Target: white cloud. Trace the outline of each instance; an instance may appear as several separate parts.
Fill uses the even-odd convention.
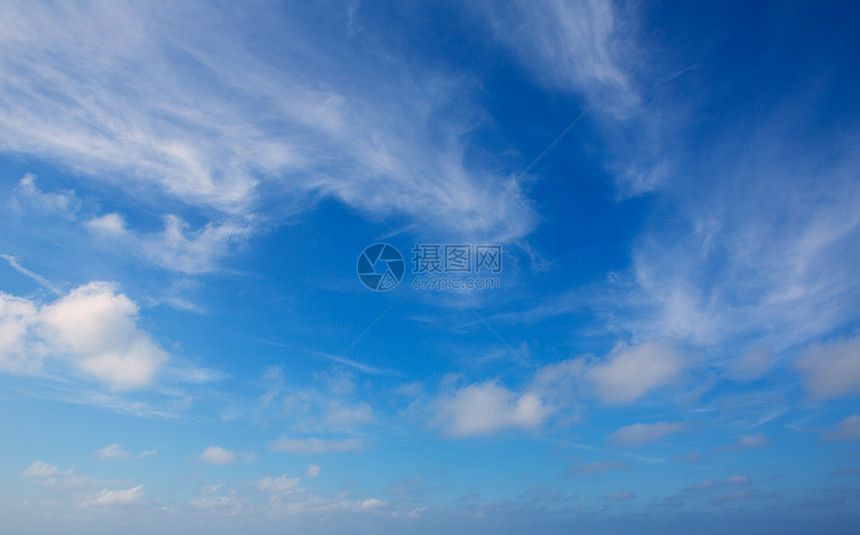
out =
[[[666,436],[682,431],[684,427],[683,422],[668,422],[660,421],[660,422],[649,424],[638,423],[620,428],[607,437],[611,444],[618,447],[633,447],[653,442],[658,440]]]
[[[770,439],[762,432],[762,433],[747,435],[741,435],[735,444],[724,446],[717,448],[717,451],[721,450],[726,451],[737,451],[745,449],[754,449],[761,448],[770,443]]]
[[[45,360],[70,364],[76,369],[118,390],[126,390],[146,386],[153,381],[157,372],[168,359],[167,355],[149,336],[136,325],[138,308],[129,298],[119,292],[115,285],[103,282],[94,282],[75,289],[54,302],[40,307],[34,302],[0,293],[0,370],[35,373],[41,369]]]
[[[665,130],[676,121],[669,106],[662,108],[641,98],[637,79],[646,78],[657,70],[658,62],[651,61],[644,46],[639,42],[634,17],[627,16],[637,8],[629,6],[625,10],[609,0],[592,0],[588,2],[566,2],[562,0],[510,4],[488,1],[479,3],[481,19],[490,21],[498,40],[507,45],[524,68],[532,73],[536,80],[554,90],[582,95],[589,106],[588,112],[604,129],[612,157],[606,163],[621,196],[634,196],[659,188],[671,168],[671,158],[662,145]]]
[[[103,489],[94,496],[81,501],[81,506],[86,507],[104,507],[129,506],[141,501],[145,494],[142,485],[124,490]]]
[[[56,466],[40,461],[34,461],[31,465],[22,472],[22,475],[26,477],[49,477],[58,474],[59,470]]]
[[[516,429],[537,430],[552,411],[537,394],[532,393],[516,394],[493,380],[480,384],[473,384],[445,395],[436,400],[432,408],[434,415],[433,425],[440,428],[447,435],[460,437],[478,435],[489,435],[505,429]]]
[[[367,403],[359,403],[354,406],[347,406],[340,402],[331,404],[325,416],[326,423],[332,426],[342,428],[350,428],[363,425],[374,421],[375,418],[371,406]]]
[[[759,433],[754,435],[743,435],[738,438],[738,446],[745,448],[760,448],[764,446],[769,443],[769,439],[765,435],[764,433]]]
[[[56,466],[40,461],[33,461],[30,466],[20,473],[23,477],[36,478],[40,485],[50,488],[65,489],[75,488],[100,483],[97,481],[93,481],[86,477],[75,474],[74,469],[60,470]]]
[[[593,384],[599,398],[605,402],[615,404],[631,402],[662,386],[669,384],[677,379],[686,365],[684,357],[668,340],[657,340],[643,343],[632,348],[622,343],[615,346],[603,363],[595,363],[587,370],[585,375]]]
[[[317,516],[335,512],[344,512],[361,513],[377,511],[387,506],[387,503],[377,498],[350,499],[347,493],[340,493],[330,496],[322,495],[310,489],[304,488],[297,488],[290,492],[272,495],[268,505],[268,512],[279,515],[313,515]]]
[[[124,238],[128,236],[125,219],[119,214],[114,212],[99,216],[84,222],[84,226],[88,228],[100,237],[113,239]]]
[[[253,482],[254,487],[261,492],[272,493],[280,493],[292,490],[298,487],[301,478],[297,477],[289,478],[287,474],[284,474],[276,478],[266,477]]]
[[[63,292],[55,285],[40,275],[22,266],[15,257],[10,255],[0,254],[0,257],[6,260],[12,268],[24,275],[32,279],[45,288],[57,295],[62,295]]]
[[[305,209],[321,196],[335,198],[369,215],[406,219],[410,224],[502,241],[523,237],[538,221],[517,188],[504,188],[507,175],[465,164],[465,138],[484,117],[473,101],[480,87],[467,77],[414,66],[396,55],[358,52],[347,59],[312,44],[327,37],[303,26],[300,16],[281,10],[282,19],[251,13],[248,26],[236,27],[231,11],[215,9],[202,3],[187,3],[181,9],[168,7],[157,12],[135,5],[64,6],[54,11],[23,3],[8,7],[0,24],[0,72],[8,89],[0,113],[0,143],[6,150],[45,157],[91,177],[134,192],[137,200],[158,207],[165,197],[202,209],[220,223],[203,234],[233,232],[225,221],[262,209],[271,219],[281,220]],[[282,47],[276,61],[248,46],[242,30],[259,24],[272,25],[295,37],[294,45]],[[372,84],[356,84],[351,74],[357,67]],[[167,256],[180,254],[181,238],[174,250],[165,244]],[[163,251],[149,253],[161,261]],[[199,269],[196,259],[189,267]]]
[[[39,329],[43,339],[51,344],[54,351],[71,355],[80,369],[94,377],[107,383],[114,389],[129,389],[142,387],[152,382],[158,370],[167,360],[167,354],[145,333],[136,326],[137,306],[124,295],[119,293],[113,284],[94,282],[71,291],[67,296],[41,309]]]
[[[132,454],[131,452],[123,450],[120,444],[112,444],[100,449],[95,452],[96,457],[105,460],[120,460],[129,458]]]
[[[795,368],[799,370],[803,376],[805,386],[813,397],[821,399],[829,399],[847,395],[860,393],[860,334],[853,337],[837,339],[823,344],[815,343],[805,349],[794,363]]]
[[[367,448],[365,442],[360,439],[355,438],[343,439],[331,439],[327,440],[318,438],[290,439],[285,435],[281,435],[278,439],[269,444],[269,448],[274,451],[301,454],[311,454],[343,452],[362,450]]]
[[[252,232],[252,226],[246,221],[241,223],[238,219],[227,220],[217,224],[211,222],[197,230],[191,230],[190,225],[177,216],[169,214],[163,218],[164,227],[162,231],[148,234],[131,232],[127,227],[124,218],[116,213],[109,213],[85,222],[84,226],[99,237],[124,246],[138,256],[166,270],[190,274],[200,274],[216,270],[219,261],[228,254],[231,244],[248,237]]]
[[[311,464],[305,469],[305,474],[307,477],[314,478],[318,477],[321,471],[321,466],[316,464]]]
[[[29,173],[23,176],[14,190],[12,200],[13,204],[19,208],[28,207],[43,212],[63,216],[71,220],[80,208],[81,202],[72,190],[65,190],[49,193],[43,192],[36,184],[36,176]]]
[[[33,347],[31,329],[38,323],[38,310],[34,303],[28,300],[16,297],[0,292],[0,370],[15,373],[35,373],[41,368],[42,352]]]
[[[157,447],[152,449],[143,451],[136,456],[136,459],[142,459],[154,456],[158,453],[159,447],[158,449]]]
[[[860,440],[860,414],[854,414],[842,420],[833,428],[826,431],[825,436],[831,439],[840,440]]]
[[[218,446],[208,446],[198,457],[198,461],[206,463],[223,465],[232,464],[237,461],[237,456],[235,452],[224,449]]]
[[[831,334],[833,330],[857,320],[854,303],[860,294],[860,282],[855,274],[860,266],[860,251],[854,246],[860,239],[860,185],[849,169],[857,168],[860,152],[843,149],[857,146],[855,134],[831,141],[827,156],[809,155],[795,148],[806,143],[786,136],[785,125],[764,122],[756,131],[723,132],[723,140],[700,150],[728,156],[737,162],[731,169],[702,162],[707,168],[689,168],[673,175],[673,189],[665,198],[674,223],[667,226],[665,214],[648,222],[633,248],[633,268],[596,293],[594,306],[609,306],[615,324],[639,338],[668,336],[721,349],[728,355],[739,353],[751,339],[779,351]],[[827,370],[809,370],[813,378],[822,380],[808,383],[823,397],[831,387],[843,393],[848,386],[827,377]],[[760,372],[765,364],[762,354],[756,364],[754,371]]]
[[[573,3],[556,0],[540,2],[504,5],[493,2],[484,3],[499,38],[510,45],[524,66],[533,71],[543,82],[565,90],[572,89],[583,93],[601,107],[598,111],[615,115],[626,115],[640,100],[632,86],[629,76],[619,64],[615,42],[622,36],[616,27],[617,18],[610,2],[600,0]]]

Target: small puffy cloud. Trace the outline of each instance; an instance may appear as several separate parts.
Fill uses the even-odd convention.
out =
[[[341,403],[334,403],[329,408],[325,418],[326,423],[334,427],[346,428],[347,427],[354,427],[373,422],[375,418],[371,406],[366,403],[360,403],[355,406],[347,406]]]
[[[119,213],[110,213],[94,218],[84,223],[84,226],[101,237],[112,237],[110,238],[125,237],[127,234],[126,223],[124,218]]]
[[[769,443],[769,439],[765,436],[764,432],[752,435],[741,435],[738,439],[737,445],[743,448],[760,448],[764,446]]]
[[[73,290],[53,303],[41,306],[34,302],[0,293],[0,370],[22,373],[39,371],[46,360],[66,364],[116,390],[125,390],[144,387],[152,382],[168,356],[149,336],[137,326],[138,306],[109,282],[93,282]]]
[[[860,440],[860,414],[854,414],[841,421],[831,429],[825,432],[825,437],[835,440]]]
[[[481,435],[490,435],[505,429],[519,429],[534,430],[538,428],[552,411],[537,394],[532,393],[516,394],[493,380],[480,384],[474,384],[444,396],[436,401],[433,407],[434,417],[433,425],[440,428],[445,434],[459,437]]]
[[[33,327],[38,323],[38,310],[35,304],[29,300],[13,296],[0,292],[0,370],[15,373],[34,373],[40,369],[43,353],[34,346],[32,331]]]
[[[222,482],[217,484],[204,486],[198,491],[198,496],[209,496],[213,495],[225,486]]]
[[[125,490],[119,490],[103,489],[94,496],[81,502],[81,505],[85,507],[104,507],[125,506],[132,505],[138,502],[143,498],[144,494],[143,485],[138,486]]]
[[[232,464],[237,461],[237,456],[235,452],[224,449],[218,446],[209,446],[198,456],[198,460],[205,463],[223,465]]]
[[[73,469],[63,470],[59,470],[56,466],[40,461],[34,461],[29,467],[22,471],[22,476],[29,478],[36,478],[40,485],[51,488],[72,488],[84,486],[93,483],[87,477],[76,475]]]
[[[615,461],[595,461],[590,463],[584,464],[573,465],[569,468],[567,473],[570,475],[590,475],[613,471],[626,470],[630,470],[630,465]]]
[[[143,451],[136,456],[137,459],[142,459],[156,455],[158,453],[158,449],[157,447],[150,450],[147,450]]]
[[[150,383],[163,363],[167,361],[167,355],[148,335],[136,326],[137,306],[123,294],[118,293],[115,286],[108,283],[95,282],[75,289],[58,301],[43,308],[40,315],[40,329],[43,339],[51,344],[55,350],[72,356],[80,369],[116,389],[129,389],[142,387]]]
[[[656,423],[650,424],[637,423],[629,426],[622,427],[608,436],[608,440],[613,446],[620,447],[633,447],[653,442],[668,435],[680,432],[685,425],[681,422],[667,422],[661,421]]]
[[[823,344],[812,344],[804,350],[793,365],[803,375],[805,387],[813,397],[820,399],[830,399],[860,393],[860,335],[850,338],[842,338]]]
[[[306,469],[304,473],[307,477],[314,478],[318,477],[321,471],[321,466],[316,464],[310,464]]]
[[[191,229],[189,224],[175,215],[165,216],[163,220],[164,227],[161,232],[148,233],[138,233],[128,229],[125,219],[119,213],[108,213],[85,222],[84,226],[92,233],[102,239],[126,246],[136,255],[164,269],[189,274],[207,273],[215,270],[219,260],[227,254],[232,244],[249,236],[252,232],[250,224],[246,221],[225,221],[219,224],[211,222],[196,230]]]
[[[81,206],[81,202],[76,196],[74,191],[66,190],[50,193],[43,192],[36,183],[36,175],[28,173],[23,176],[14,190],[12,199],[13,205],[19,208],[27,207],[45,213],[63,216],[69,219],[73,219]]]
[[[276,440],[269,444],[269,448],[274,451],[301,454],[312,454],[355,451],[365,449],[367,446],[362,440],[354,438],[346,439],[321,439],[317,438],[291,439],[284,434]]]
[[[628,490],[620,491],[610,493],[605,496],[605,498],[618,501],[623,501],[632,499],[634,496],[632,492]]]
[[[22,476],[27,477],[48,477],[53,476],[59,473],[59,469],[55,466],[41,461],[34,461],[31,465],[22,472]]]
[[[95,452],[95,456],[101,459],[108,460],[120,460],[128,458],[133,454],[131,452],[123,450],[120,444],[112,444],[100,449]]]
[[[297,477],[289,478],[287,474],[284,474],[276,478],[266,477],[253,482],[254,487],[261,492],[272,493],[280,493],[292,490],[298,487],[301,478]]]
[[[756,434],[738,436],[737,443],[715,449],[718,451],[720,450],[727,451],[737,451],[745,449],[754,449],[761,448],[768,444],[770,441],[764,433],[758,433]]]
[[[584,375],[591,382],[598,397],[606,403],[615,404],[629,403],[661,387],[669,384],[678,378],[685,366],[684,356],[667,340],[654,340],[632,347],[623,343],[617,344],[603,362],[590,365]]]

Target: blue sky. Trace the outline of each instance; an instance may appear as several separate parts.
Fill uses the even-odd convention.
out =
[[[860,504],[860,204],[859,11],[848,3],[546,2],[94,3],[5,2],[0,9],[0,505],[4,532],[152,533],[306,533],[592,533],[853,532]],[[500,247],[500,272],[430,273],[418,270],[415,245]],[[403,255],[407,273],[395,288],[373,292],[356,275],[358,255],[375,243],[389,243]],[[429,278],[478,282],[486,288],[424,287]]]

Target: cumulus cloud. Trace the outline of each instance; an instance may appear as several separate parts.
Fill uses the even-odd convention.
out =
[[[122,449],[120,444],[112,444],[100,449],[95,452],[95,456],[100,459],[111,460],[122,460],[131,457],[132,453]]]
[[[632,347],[622,343],[614,347],[603,363],[595,364],[586,371],[586,376],[593,384],[600,399],[608,403],[615,404],[628,403],[637,399],[658,388],[671,383],[679,377],[686,364],[683,356],[668,340],[654,340]]]
[[[311,464],[306,468],[305,473],[306,477],[314,478],[318,477],[321,471],[321,466],[316,464]]]
[[[269,444],[269,448],[274,451],[308,455],[309,454],[329,453],[353,451],[366,449],[366,443],[360,439],[355,438],[341,439],[326,439],[314,438],[292,439],[282,434],[278,439]]]
[[[253,482],[253,486],[259,491],[269,493],[279,493],[289,491],[297,488],[300,482],[300,478],[296,477],[290,478],[286,473],[276,478],[268,476]]]
[[[47,477],[55,475],[60,471],[56,466],[40,461],[34,461],[31,465],[22,472],[23,477]]]
[[[607,437],[609,441],[613,446],[620,447],[633,447],[653,442],[672,434],[680,432],[684,427],[683,422],[667,422],[662,421],[652,424],[637,423],[632,425],[623,427],[614,432]]]
[[[154,456],[158,453],[158,449],[157,447],[152,449],[143,451],[137,455],[136,454],[136,459],[142,459]]]
[[[770,443],[770,440],[763,432],[755,434],[739,436],[735,444],[721,447],[715,449],[726,451],[737,451],[745,449],[754,449],[761,448]]]
[[[855,337],[838,339],[825,343],[815,343],[805,349],[794,363],[795,368],[800,371],[804,379],[804,385],[813,397],[820,399],[829,399],[851,394],[860,394],[860,335]]]
[[[226,450],[218,446],[209,446],[198,456],[198,460],[205,463],[223,465],[232,464],[236,462],[238,457],[236,453],[232,451]]]
[[[845,418],[832,428],[825,432],[825,437],[836,440],[860,440],[860,414],[855,414]]]
[[[81,202],[72,190],[65,190],[53,192],[43,192],[36,183],[36,175],[28,173],[23,176],[14,190],[12,199],[13,205],[20,209],[25,207],[42,212],[63,216],[69,219],[73,219],[81,206]]]
[[[514,429],[537,430],[551,411],[537,394],[532,393],[516,394],[495,381],[489,381],[479,384],[473,384],[450,393],[437,399],[432,409],[434,414],[433,425],[441,429],[444,434],[459,437],[479,435],[489,435],[505,429]]]
[[[142,485],[137,486],[126,490],[112,489],[104,489],[100,491],[95,495],[81,501],[80,505],[84,507],[106,507],[129,506],[141,501],[145,494]]]
[[[249,236],[252,232],[252,227],[248,220],[230,219],[217,224],[211,222],[199,229],[193,231],[187,222],[174,215],[166,215],[163,220],[164,227],[162,231],[151,233],[140,233],[129,230],[123,217],[117,213],[110,213],[85,221],[84,226],[101,238],[126,247],[133,253],[166,270],[190,274],[200,274],[216,270],[220,260],[228,254],[231,245]]]
[[[137,327],[138,307],[113,284],[104,282],[93,282],[73,290],[53,303],[41,306],[37,303],[0,292],[0,371],[36,373],[41,369],[45,360],[67,365],[117,390],[136,389],[150,384],[169,356],[145,332]]]
[[[760,448],[764,446],[769,443],[769,439],[765,435],[764,433],[759,433],[754,435],[743,435],[738,438],[738,446],[745,448]]]
[[[342,403],[332,403],[329,408],[325,416],[326,423],[334,427],[344,428],[345,427],[355,427],[372,422],[375,418],[371,406],[367,403],[359,403],[353,406],[348,406]]]

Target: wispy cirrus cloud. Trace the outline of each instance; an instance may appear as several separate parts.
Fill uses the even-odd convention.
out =
[[[537,220],[520,192],[502,186],[507,177],[466,165],[463,138],[484,119],[479,109],[462,99],[477,87],[468,77],[436,70],[415,69],[395,57],[376,54],[373,41],[367,41],[349,58],[328,54],[320,47],[298,46],[306,39],[347,39],[339,25],[327,29],[334,33],[323,37],[308,31],[302,19],[259,19],[247,26],[235,24],[229,9],[217,10],[195,3],[179,8],[153,10],[143,6],[82,4],[51,9],[38,3],[11,4],[4,12],[0,58],[7,98],[0,105],[0,143],[5,149],[51,159],[119,189],[133,188],[141,201],[156,207],[164,199],[201,210],[216,229],[251,213],[261,213],[266,220],[281,221],[303,211],[319,197],[332,197],[364,213],[422,225],[453,234],[512,241],[530,232]],[[251,29],[304,36],[285,43],[277,58],[248,48],[243,37]],[[348,75],[362,68],[367,80],[383,77],[387,83],[361,84]],[[434,113],[454,106],[460,113]]]

